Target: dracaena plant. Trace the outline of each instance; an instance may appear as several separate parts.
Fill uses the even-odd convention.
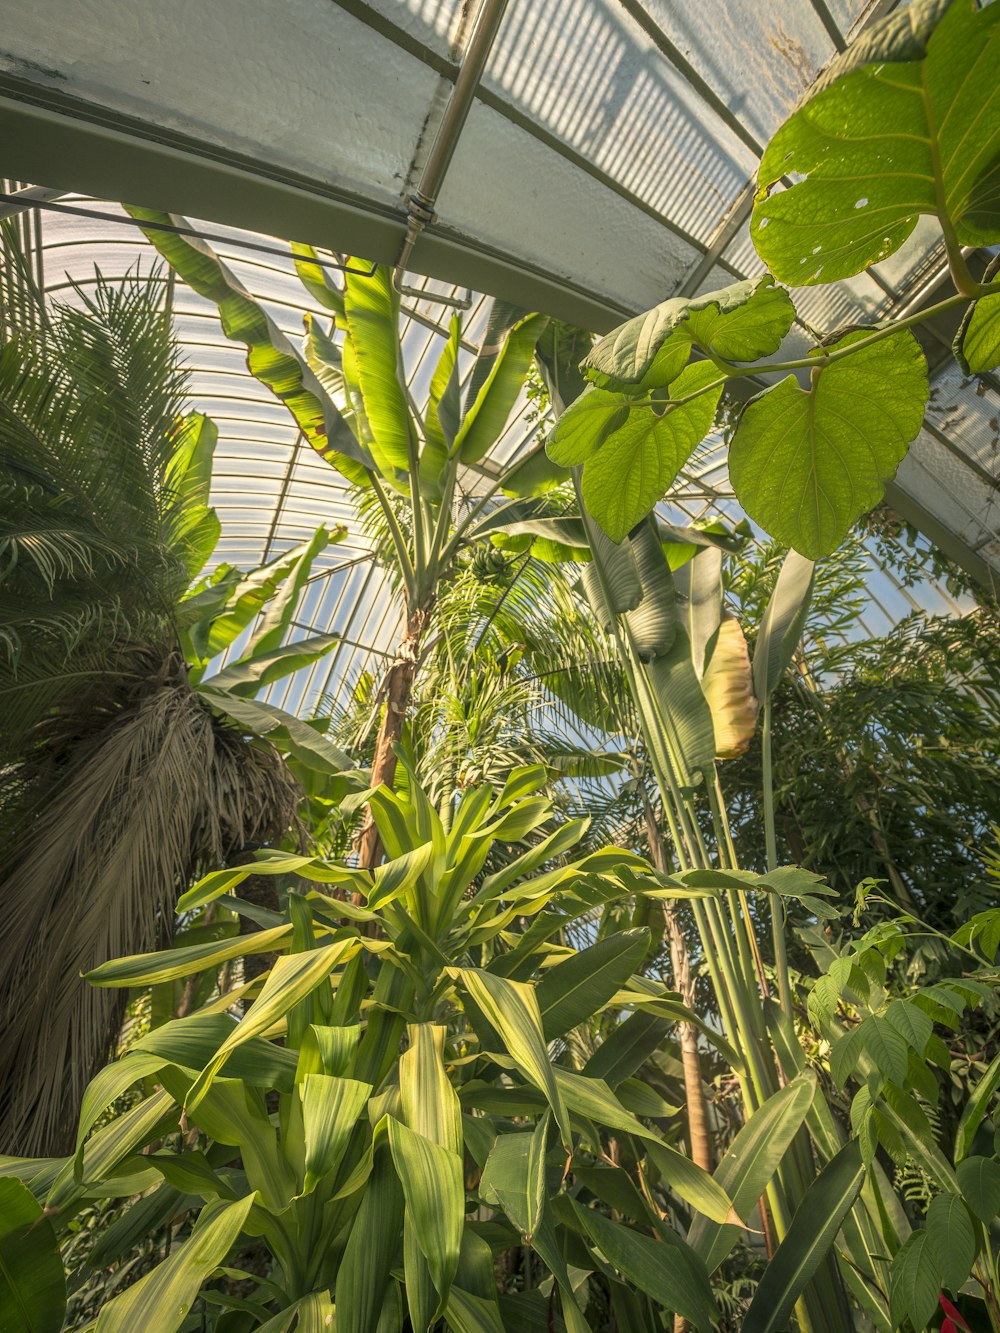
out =
[[[328,777],[350,768],[349,759],[303,722],[251,697],[264,685],[316,660],[336,644],[333,634],[285,642],[314,559],[345,530],[320,528],[308,543],[247,574],[223,564],[199,580],[221,532],[209,495],[217,428],[206,416],[188,411],[188,381],[164,310],[162,284],[133,277],[117,286],[98,277],[91,293],[38,314],[43,326],[10,330],[0,348],[0,729],[0,831],[6,854],[0,885],[7,911],[0,958],[0,1012],[6,1034],[0,1072],[0,1146],[9,1151],[52,1151],[72,1133],[83,1086],[111,1049],[120,1012],[109,997],[80,986],[79,972],[114,954],[153,947],[177,894],[203,869],[249,845],[279,839],[296,824],[297,776],[320,769]],[[246,630],[250,639],[236,660],[212,675],[209,665]]]
[[[1000,144],[1000,96],[987,72],[1000,56],[1000,10],[968,0],[919,0],[873,26],[833,62],[809,97],[776,133],[762,157],[749,236],[768,273],[691,299],[671,298],[620,326],[597,343],[582,364],[590,385],[561,417],[548,446],[549,459],[565,466],[583,465],[582,498],[606,533],[618,542],[656,505],[711,427],[722,393],[784,376],[749,400],[739,416],[729,448],[729,472],[735,493],[746,513],[771,535],[812,559],[836,549],[854,521],[878,502],[922,424],[929,393],[926,361],[911,328],[948,311],[962,315],[954,353],[965,374],[991,371],[1000,361],[1000,290],[991,264],[980,282],[971,273],[966,251],[1000,242],[996,160]],[[922,216],[937,220],[953,290],[922,311],[832,334],[815,346],[783,283],[795,287],[846,280],[899,251]]]
[[[641,1322],[670,1310],[704,1333],[719,1319],[708,1274],[724,1260],[815,1098],[815,1078],[806,1071],[778,1092],[747,1126],[715,1179],[671,1146],[676,1111],[635,1076],[675,1020],[698,1021],[672,993],[638,974],[650,944],[645,928],[606,931],[577,952],[563,943],[568,927],[613,903],[718,894],[717,887],[654,874],[638,856],[614,847],[573,858],[587,821],[555,823],[542,769],[514,770],[503,789],[471,788],[458,797],[448,829],[409,771],[402,793],[383,786],[368,794],[389,859],[375,870],[264,851],[251,866],[213,872],[180,900],[184,912],[224,899],[240,911],[239,886],[251,873],[284,877],[288,911],[249,939],[211,941],[109,962],[89,974],[93,985],[118,988],[148,986],[222,967],[243,954],[278,954],[266,976],[213,995],[200,1010],[152,1029],[92,1082],[85,1097],[75,1154],[65,1161],[5,1161],[0,1186],[21,1215],[37,1223],[19,1256],[0,1234],[5,1271],[46,1273],[54,1236],[89,1198],[141,1194],[144,1223],[193,1212],[191,1234],[159,1265],[105,1305],[97,1320],[102,1333],[145,1326],[173,1333],[200,1299],[205,1320],[238,1308],[251,1328],[322,1327],[331,1320],[358,1333],[411,1328],[500,1329],[560,1318],[575,1333],[589,1328],[588,1306]],[[498,1290],[496,1258],[530,1249],[547,1277],[530,1291]],[[127,1214],[99,1244],[103,1264],[135,1245],[137,1230]],[[136,1085],[149,1090],[124,1115],[100,1125],[104,1108]],[[566,1037],[602,1013],[605,1039],[574,1044]],[[53,1314],[41,1333],[59,1327],[58,1286],[46,1289]],[[256,1244],[268,1261],[242,1267],[240,1253]],[[483,869],[498,847],[507,854],[492,874]],[[736,1065],[741,1057],[702,1023]],[[238,1299],[226,1290],[225,1279],[241,1282]]]

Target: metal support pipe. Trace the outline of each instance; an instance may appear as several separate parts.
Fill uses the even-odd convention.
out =
[[[5,195],[4,201],[0,202],[0,219],[16,215],[28,209],[62,197],[66,192],[62,190],[39,186],[30,186]]]
[[[402,278],[419,233],[436,220],[436,201],[456,149],[509,0],[483,0],[470,40],[417,186],[408,197],[407,230],[393,276],[393,284],[399,293],[426,298],[428,293],[402,286]],[[463,301],[434,295],[430,298],[440,303],[467,308],[471,303],[471,295]]]

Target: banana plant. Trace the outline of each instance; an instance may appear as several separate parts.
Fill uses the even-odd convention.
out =
[[[88,1199],[141,1195],[142,1226],[192,1215],[190,1235],[163,1262],[105,1305],[96,1326],[104,1333],[144,1326],[154,1333],[175,1333],[197,1301],[208,1326],[223,1328],[227,1313],[241,1312],[240,1327],[270,1332],[333,1322],[361,1333],[446,1326],[458,1333],[552,1324],[558,1312],[570,1333],[584,1333],[591,1298],[636,1328],[671,1311],[704,1333],[720,1318],[708,1276],[729,1252],[815,1098],[815,1078],[805,1071],[767,1101],[713,1178],[672,1146],[677,1111],[635,1076],[672,1022],[692,1021],[738,1065],[741,1057],[670,992],[639,974],[650,936],[641,926],[604,934],[578,951],[563,943],[567,927],[607,905],[679,898],[714,901],[718,887],[656,874],[634,853],[611,847],[574,858],[588,821],[555,822],[541,767],[514,770],[502,790],[474,786],[464,793],[447,830],[404,755],[400,786],[366,791],[389,859],[374,869],[267,850],[246,866],[213,872],[193,886],[177,906],[186,913],[221,900],[242,911],[239,886],[249,875],[275,875],[285,886],[286,908],[249,937],[203,942],[104,963],[87,978],[98,987],[131,990],[217,969],[222,979],[238,957],[268,952],[277,958],[265,976],[219,988],[197,1011],[151,1029],[93,1080],[84,1099],[74,1153],[66,1159],[0,1161],[0,1175],[23,1187],[23,1212],[44,1203],[46,1224],[35,1241],[40,1253]],[[600,1013],[619,1017],[582,1067],[573,1066],[567,1034]],[[136,1222],[128,1212],[98,1241],[94,1264],[122,1260],[137,1240]],[[544,1280],[497,1293],[497,1263],[528,1251]],[[240,1266],[241,1251],[263,1245],[271,1261],[264,1275]],[[125,1114],[107,1122],[105,1109],[130,1089],[143,1090]],[[232,1296],[222,1279],[239,1280],[242,1295]]]
[[[448,577],[462,548],[479,537],[483,520],[506,496],[532,495],[560,473],[538,446],[498,476],[483,463],[505,427],[549,319],[496,301],[464,392],[459,358],[468,350],[457,315],[433,371],[426,405],[420,413],[409,391],[399,330],[400,300],[390,269],[375,265],[368,274],[348,262],[342,288],[333,283],[311,246],[292,245],[296,270],[313,304],[325,315],[307,314],[302,345],[295,347],[207,244],[150,228],[148,237],[185,283],[217,305],[225,334],[248,348],[248,369],[287,405],[306,441],[354,487],[360,504],[377,522],[380,550],[402,594],[404,630],[393,659],[377,690],[381,716],[371,773],[372,786],[392,782],[396,764],[395,746],[401,737],[442,580]],[[360,830],[357,849],[361,865],[376,866],[382,851],[372,811]],[[184,219],[130,206],[137,221],[184,225]]]

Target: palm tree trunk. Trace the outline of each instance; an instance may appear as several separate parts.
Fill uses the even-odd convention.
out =
[[[435,600],[432,596],[419,606],[407,612],[406,629],[395,658],[383,683],[384,711],[377,739],[370,777],[370,786],[392,785],[397,761],[393,746],[399,741],[410,707],[418,663],[421,640],[430,622]],[[369,806],[355,844],[359,867],[372,869],[379,864],[384,850]]]
[[[688,1124],[689,1144],[692,1160],[709,1172],[714,1169],[712,1139],[702,1081],[696,1029],[692,1024],[684,1023],[679,1025],[678,1033],[681,1052]],[[695,997],[685,936],[676,911],[665,902],[664,910],[675,988],[681,993],[684,1005],[693,1008]],[[658,872],[668,875],[670,868],[651,804],[644,793],[643,797],[644,815],[651,862]]]

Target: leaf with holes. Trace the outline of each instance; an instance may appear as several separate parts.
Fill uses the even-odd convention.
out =
[[[838,359],[812,368],[810,388],[804,390],[791,375],[749,402],[742,413],[729,452],[730,477],[737,497],[750,517],[772,535],[812,560],[835,550],[854,522],[882,498],[885,481],[892,477],[921,425],[928,394],[927,368],[919,346],[911,334],[903,330]],[[834,354],[869,336],[865,331],[854,331],[821,351]]]
[[[991,5],[977,11],[974,0],[955,0],[942,14],[942,0],[919,0],[908,7],[905,29],[894,16],[845,53],[828,72],[824,86],[779,129],[762,158],[750,233],[760,258],[780,280],[800,286],[850,277],[898,250],[912,232],[920,215],[937,215],[959,244],[979,246],[1000,239],[1000,173],[997,169],[997,140],[1000,133],[1000,86],[993,74],[1000,60],[1000,9]],[[791,186],[772,194],[775,185],[792,176]]]

